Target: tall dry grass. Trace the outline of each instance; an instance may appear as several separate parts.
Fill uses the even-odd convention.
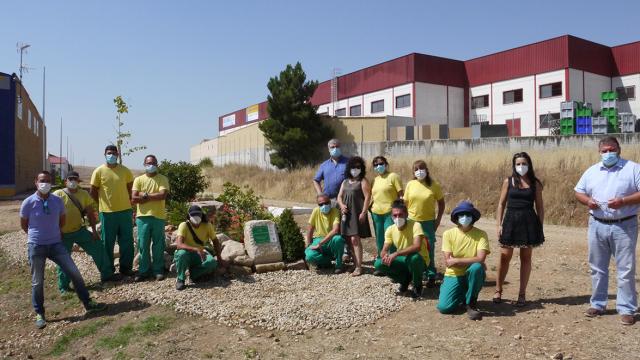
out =
[[[513,154],[505,150],[495,150],[460,155],[438,156],[417,156],[409,158],[389,158],[390,170],[399,174],[405,184],[413,177],[411,167],[414,160],[423,159],[428,163],[431,176],[440,183],[445,193],[446,209],[447,214],[459,201],[467,199],[472,201],[485,217],[495,217],[501,184],[505,177],[511,175],[511,159]],[[545,208],[545,223],[550,224],[577,226],[585,226],[587,222],[587,210],[575,200],[573,188],[584,171],[590,166],[599,161],[599,155],[596,148],[569,148],[558,150],[532,150],[528,152],[532,158],[537,177],[541,179],[544,185],[543,197]],[[312,184],[315,168],[306,168],[290,172],[265,170],[255,166],[235,165],[228,165],[223,167],[213,167],[205,170],[210,183],[209,192],[221,192],[223,182],[229,181],[241,185],[248,185],[264,198],[309,203],[315,202],[315,194]],[[626,145],[621,153],[624,158],[636,161],[640,160],[640,145]],[[373,176],[370,164],[371,159],[367,159],[367,177],[371,180]]]

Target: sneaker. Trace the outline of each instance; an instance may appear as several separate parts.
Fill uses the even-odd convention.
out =
[[[467,314],[470,320],[472,320],[477,321],[482,320],[482,315],[480,311],[478,311],[476,306],[474,305],[467,305]]]
[[[593,318],[599,316],[604,315],[604,310],[600,310],[595,308],[590,308],[585,311],[585,316]]]
[[[35,324],[38,329],[43,329],[45,326],[46,328],[46,321],[43,315],[39,314],[36,314],[36,319]]]
[[[345,272],[344,268],[337,268],[334,270],[334,274],[341,274]]]
[[[165,275],[163,274],[156,274],[155,277],[156,281],[161,281],[165,279]]]
[[[121,269],[120,272],[121,275],[124,276],[134,276],[135,274],[135,272],[131,270],[125,270]]]
[[[623,325],[627,325],[627,326],[636,324],[635,323],[635,319],[634,315],[630,314],[624,314],[626,315],[621,315],[621,319],[620,320]]]
[[[178,280],[176,282],[176,290],[178,290],[180,291],[185,289],[186,288],[185,283],[184,281]]]
[[[383,276],[385,275],[382,271],[378,270],[374,270],[373,275],[376,276]]]
[[[426,287],[429,288],[435,288],[437,287],[436,283],[436,279],[434,278],[430,278],[428,279],[427,280]]]
[[[112,282],[116,282],[122,280],[122,275],[123,274],[115,273],[113,274],[107,278],[101,280],[102,283]]]
[[[418,287],[414,287],[412,290],[411,294],[411,298],[416,299],[420,298],[422,295],[423,290],[422,286]]]
[[[401,283],[396,293],[397,296],[402,296],[406,295],[406,294],[408,290],[408,284],[403,284]]]
[[[86,313],[89,314],[99,312],[105,310],[107,306],[103,303],[98,303],[93,300],[90,300],[88,304],[85,307]]]
[[[140,275],[136,275],[134,278],[134,282],[142,282],[146,280],[147,278],[146,276]]]

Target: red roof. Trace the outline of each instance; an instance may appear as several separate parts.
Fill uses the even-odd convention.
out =
[[[621,76],[640,73],[640,41],[617,46],[611,48],[613,60],[617,71],[617,74]]]

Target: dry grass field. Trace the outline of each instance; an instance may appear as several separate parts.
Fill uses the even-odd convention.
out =
[[[491,217],[495,215],[502,180],[511,174],[511,161],[512,153],[505,151],[498,151],[471,153],[462,155],[440,156],[416,156],[412,158],[398,158],[388,159],[391,171],[399,173],[405,184],[412,178],[411,166],[414,160],[423,159],[427,162],[431,175],[443,186],[448,213],[460,200],[469,199],[480,209],[485,216]],[[574,198],[573,189],[583,172],[590,166],[600,160],[596,148],[567,148],[567,149],[547,151],[530,151],[536,174],[544,183],[545,223],[558,225],[585,226],[587,218],[584,211]],[[266,199],[285,200],[307,203],[315,202],[312,180],[316,168],[305,168],[289,172],[262,169],[254,166],[230,165],[222,167],[213,167],[205,170],[210,183],[209,192],[220,192],[223,183],[228,181],[249,186]],[[622,157],[636,161],[640,161],[640,145],[631,145],[622,149]],[[371,159],[365,159],[367,163],[368,179],[372,179]]]

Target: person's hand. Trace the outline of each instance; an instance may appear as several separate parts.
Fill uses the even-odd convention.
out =
[[[348,208],[347,206],[343,204],[344,205],[340,205],[341,211],[343,214],[347,214],[348,212]]]
[[[95,231],[92,231],[92,237],[94,241],[99,241],[101,239],[100,234]]]
[[[387,255],[382,259],[384,264],[388,266],[391,266],[391,264],[393,261],[397,256],[397,255],[398,254],[394,253],[390,255]]]
[[[447,267],[451,267],[456,265],[457,263],[457,259],[453,257],[449,257],[451,258],[446,259],[446,263]]]
[[[205,250],[203,249],[198,249],[198,253],[202,261],[205,261],[206,260],[207,254]]]
[[[320,244],[315,244],[317,245],[312,245],[310,248],[312,249],[310,250],[321,251],[321,247]]]
[[[587,204],[588,208],[592,210],[595,210],[599,208],[599,207],[596,201],[592,198],[590,198]]]
[[[624,204],[623,199],[618,197],[608,201],[608,207],[612,209],[617,209],[621,208]]]
[[[359,220],[361,224],[364,224],[366,220],[366,216],[368,216],[364,213],[361,213],[359,216]]]

